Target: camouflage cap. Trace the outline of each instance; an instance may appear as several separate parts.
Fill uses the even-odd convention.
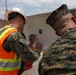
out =
[[[46,23],[53,27],[53,26],[58,19],[67,14],[71,12],[69,11],[67,6],[68,5],[64,4],[62,5],[51,13],[51,15],[46,19]]]

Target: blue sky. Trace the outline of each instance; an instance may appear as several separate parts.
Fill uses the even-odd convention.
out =
[[[39,14],[51,12],[55,9],[62,5],[63,4],[67,4],[69,9],[76,8],[76,0],[7,0],[7,9],[9,10],[15,7],[19,7],[20,8],[24,11],[26,16],[34,15]],[[0,19],[3,18],[3,15],[6,10],[6,6],[5,8],[6,4],[5,6],[5,0],[0,0]]]

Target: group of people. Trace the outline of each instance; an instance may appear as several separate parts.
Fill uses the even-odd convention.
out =
[[[75,17],[68,8],[66,4],[62,4],[61,6],[52,12],[50,16],[46,19],[46,24],[48,24],[55,30],[57,35],[62,37],[58,39],[50,46],[44,51],[43,52],[43,56],[39,64],[38,70],[39,74],[40,75],[76,75],[76,52],[75,54],[76,46],[76,19]],[[24,25],[26,25],[28,19],[27,18],[24,14],[22,10],[18,8],[13,8],[12,10],[8,10],[4,15],[5,19],[9,22],[9,24],[4,26],[4,27],[0,29],[0,75],[21,75],[25,68],[26,62],[25,64],[26,60],[27,60],[32,63],[38,59],[42,50],[42,45],[41,43],[37,43],[37,45],[35,49],[33,51],[29,49],[29,47],[32,48],[32,46],[36,37],[33,37],[29,38],[30,43],[28,46],[26,43],[26,38],[23,32]]]

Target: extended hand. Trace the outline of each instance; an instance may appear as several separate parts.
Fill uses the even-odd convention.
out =
[[[33,47],[31,46],[33,45],[36,38],[37,37],[33,34],[32,33],[29,37],[29,42],[30,40],[29,47]]]
[[[42,44],[40,43],[36,43],[36,49],[42,50]]]

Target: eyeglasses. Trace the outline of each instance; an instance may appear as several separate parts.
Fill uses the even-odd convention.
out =
[[[19,15],[21,15],[23,20],[24,20],[24,25],[25,23],[25,18],[20,14],[16,12],[11,12],[13,13],[9,13],[8,16],[8,20],[10,20],[17,17]]]

